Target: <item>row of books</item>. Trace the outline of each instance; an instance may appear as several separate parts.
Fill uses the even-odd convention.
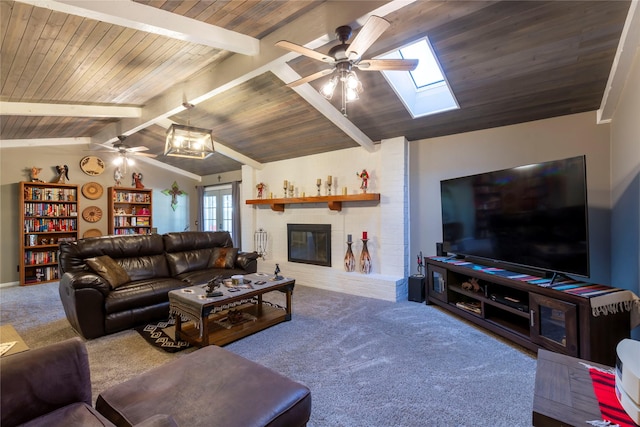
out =
[[[60,189],[52,188],[42,188],[29,186],[25,188],[24,193],[25,200],[47,200],[51,201],[55,200],[60,201],[73,201],[77,200],[76,189],[72,188],[64,188]]]
[[[145,203],[150,203],[150,194],[146,193],[133,193],[113,192],[113,200],[116,202],[124,202]]]
[[[150,226],[150,217],[142,217],[130,216],[128,217],[114,217],[114,226],[119,227],[126,227],[133,226],[131,227],[140,226]]]
[[[24,221],[24,227],[26,232],[40,232],[63,231],[77,231],[77,219],[66,219],[52,218],[50,219],[28,219]]]
[[[57,263],[58,260],[57,251],[35,251],[27,250],[24,254],[24,259],[25,265],[35,265],[42,264]]]
[[[24,203],[24,211],[25,217],[38,216],[77,216],[77,204],[73,203]]]
[[[116,229],[114,230],[114,234],[119,235],[123,235],[144,234],[151,234],[151,230],[148,228],[124,228],[120,229]]]
[[[55,280],[59,279],[59,272],[57,266],[51,266],[49,267],[44,267],[32,268],[25,272],[25,283],[29,284],[47,281]]]

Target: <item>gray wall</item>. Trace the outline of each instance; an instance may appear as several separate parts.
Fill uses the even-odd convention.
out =
[[[80,234],[91,228],[98,228],[103,234],[107,234],[107,187],[114,185],[113,174],[115,168],[111,163],[115,155],[111,153],[97,153],[88,151],[88,145],[63,145],[59,146],[33,146],[17,148],[0,148],[0,284],[18,282],[19,229],[18,182],[31,179],[28,171],[31,166],[43,167],[40,178],[49,182],[56,176],[55,165],[65,164],[69,166],[70,183],[80,185],[92,181],[100,183],[104,188],[104,195],[99,200],[90,200],[81,195],[79,199],[80,211],[91,205],[99,206],[103,212],[103,218],[96,223],[88,223],[80,218],[79,225]],[[191,215],[195,210],[195,186],[197,181],[158,167],[139,159],[122,181],[123,186],[131,186],[131,170],[142,173],[144,187],[153,189],[153,226],[158,228],[158,232],[181,231],[194,222]],[[79,163],[83,156],[90,155],[97,155],[108,164],[105,172],[97,176],[87,175],[81,171]],[[170,188],[174,181],[187,195],[179,196],[175,212],[170,206],[171,197],[161,191]]]
[[[533,163],[582,155],[587,155],[587,182],[588,186],[591,281],[606,284],[611,284],[610,269],[610,162],[609,125],[596,125],[596,112],[589,112],[510,126],[410,142],[411,260],[420,250],[425,255],[435,255],[435,242],[442,241],[440,190],[440,180]]]
[[[633,66],[614,114],[611,127],[612,160],[611,164],[612,188],[612,271],[611,275],[613,283],[622,288],[629,289],[640,295],[640,119],[640,50],[636,50]],[[640,340],[640,326],[634,330],[634,338]]]

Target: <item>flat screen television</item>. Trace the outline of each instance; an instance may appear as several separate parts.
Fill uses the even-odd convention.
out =
[[[443,238],[448,252],[467,258],[488,261],[493,265],[505,263],[514,267],[524,267],[545,272],[589,276],[588,212],[585,156],[528,165],[441,181],[441,191]]]

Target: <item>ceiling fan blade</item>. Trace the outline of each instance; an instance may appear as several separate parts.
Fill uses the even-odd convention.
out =
[[[368,71],[395,70],[400,71],[412,71],[418,66],[419,60],[415,59],[369,59],[360,61],[358,64],[354,64],[361,70]]]
[[[322,77],[330,74],[334,72],[335,68],[331,69],[326,69],[313,74],[303,78],[299,79],[288,84],[287,85],[287,86],[292,88],[312,81]]]
[[[346,56],[351,60],[355,60],[361,57],[366,51],[382,34],[390,26],[390,22],[383,18],[373,15],[368,18],[368,19],[345,52]]]
[[[334,58],[329,56],[297,44],[287,41],[283,40],[278,42],[274,45],[289,50],[320,61],[330,63],[334,63]]]
[[[138,146],[136,147],[130,147],[126,148],[127,151],[132,152],[148,151],[150,149],[144,146]]]

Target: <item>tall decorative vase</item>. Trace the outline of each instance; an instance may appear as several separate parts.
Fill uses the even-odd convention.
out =
[[[344,258],[344,265],[345,271],[350,272],[356,271],[355,270],[355,257],[352,251],[352,242],[348,241],[347,243],[348,247],[346,254]]]
[[[371,258],[367,247],[367,243],[368,239],[362,239],[363,245],[362,251],[360,257],[360,272],[366,274],[370,274],[372,267]]]

